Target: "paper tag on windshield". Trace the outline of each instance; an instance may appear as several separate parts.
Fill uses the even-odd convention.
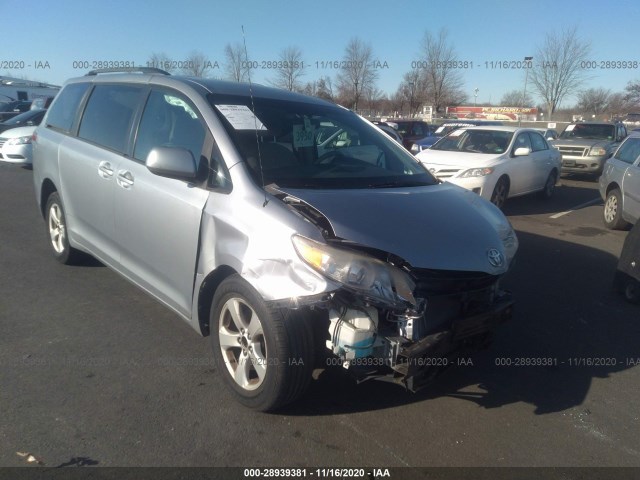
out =
[[[570,131],[574,130],[575,126],[574,124],[571,124],[567,126],[565,130],[566,131],[570,132]]]
[[[263,124],[246,105],[216,105],[216,108],[220,111],[236,130],[267,130]]]
[[[315,130],[312,128],[306,128],[306,125],[293,125],[293,144],[296,149],[303,147],[311,147],[315,145],[314,138],[315,140]]]

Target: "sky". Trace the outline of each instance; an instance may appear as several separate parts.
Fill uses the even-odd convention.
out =
[[[591,43],[590,61],[599,68],[589,70],[589,79],[582,88],[603,87],[619,93],[632,80],[640,80],[640,50],[633,47],[640,18],[640,3],[636,0],[619,0],[611,4],[592,0],[514,1],[493,0],[465,1],[381,1],[325,0],[321,1],[247,0],[224,1],[166,0],[139,2],[132,0],[0,0],[0,14],[4,18],[14,14],[25,27],[24,35],[18,29],[3,34],[0,40],[0,75],[32,79],[60,85],[68,78],[83,75],[98,62],[132,62],[143,66],[153,53],[164,53],[175,61],[184,60],[194,51],[203,52],[211,62],[210,77],[224,77],[224,46],[229,43],[243,42],[243,28],[249,59],[261,66],[251,72],[253,82],[266,83],[276,75],[266,62],[277,60],[284,47],[296,46],[302,51],[306,69],[302,82],[312,81],[327,75],[335,77],[339,71],[329,66],[342,60],[347,42],[356,37],[370,45],[379,63],[377,87],[390,95],[396,91],[404,75],[420,57],[420,45],[426,31],[436,34],[445,27],[459,60],[470,62],[461,71],[469,103],[498,103],[505,92],[524,87],[525,75],[523,70],[498,68],[497,61],[517,62],[533,55],[547,33],[576,26],[580,36]],[[637,68],[615,69],[607,66],[606,61],[635,61]],[[575,96],[563,101],[564,106],[575,104]],[[527,91],[539,102],[529,81]]]

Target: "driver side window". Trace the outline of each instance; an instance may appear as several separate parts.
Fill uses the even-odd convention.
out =
[[[529,137],[529,135],[525,132],[518,134],[515,141],[512,153],[513,155],[517,149],[520,148],[528,148],[531,152],[532,150],[531,143]]]
[[[201,156],[205,135],[205,130],[196,112],[186,100],[176,95],[154,90],[150,95],[140,122],[134,153],[134,158],[144,163],[148,154],[154,147],[164,146],[185,148],[191,152],[197,162]]]

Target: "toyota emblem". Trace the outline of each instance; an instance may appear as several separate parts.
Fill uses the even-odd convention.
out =
[[[494,267],[502,267],[504,263],[504,258],[501,252],[494,248],[488,250],[487,255],[489,263]]]

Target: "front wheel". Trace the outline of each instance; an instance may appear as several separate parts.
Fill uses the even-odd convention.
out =
[[[614,187],[606,196],[603,212],[603,222],[607,228],[617,230],[625,228],[628,224],[622,217],[622,198],[620,190]]]
[[[247,407],[261,411],[271,411],[294,401],[302,395],[310,383],[313,364],[314,351],[312,334],[306,319],[297,313],[268,305],[257,291],[237,274],[224,280],[215,293],[211,309],[210,324],[212,347],[220,375],[239,401]]]
[[[54,192],[48,197],[45,209],[45,217],[48,236],[53,255],[60,262],[64,264],[72,264],[78,260],[80,252],[70,246],[68,237],[65,212],[58,192]]]
[[[550,199],[553,195],[557,181],[557,174],[554,169],[554,171],[550,172],[543,188],[540,193],[541,198],[546,199]]]
[[[493,192],[491,198],[491,202],[499,208],[502,208],[508,196],[509,188],[509,183],[506,177],[501,177],[496,184]]]

